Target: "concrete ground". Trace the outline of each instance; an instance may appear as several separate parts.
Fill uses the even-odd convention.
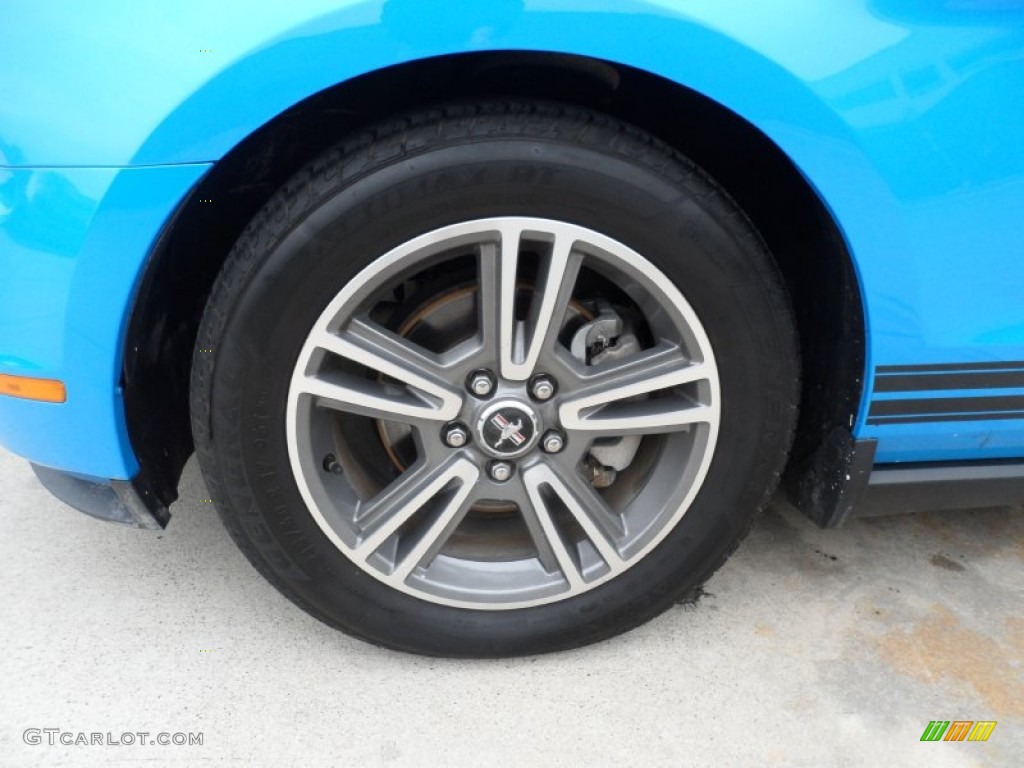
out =
[[[838,531],[820,531],[781,502],[769,511],[734,558],[712,579],[700,604],[675,609],[626,636],[575,652],[496,662],[431,660],[380,650],[337,633],[305,615],[266,584],[235,549],[209,505],[196,467],[190,463],[173,520],[163,534],[125,529],[92,520],[63,506],[41,489],[25,462],[0,451],[0,765],[363,766],[668,766],[691,765],[904,766],[1019,765],[1024,741],[1024,518],[1019,508],[858,520]],[[203,745],[68,746],[24,743],[23,732],[31,728],[101,734],[203,732]],[[988,743],[919,742],[926,725],[932,720],[998,720]]]

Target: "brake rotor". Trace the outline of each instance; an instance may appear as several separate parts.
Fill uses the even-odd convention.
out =
[[[399,336],[429,348],[450,348],[465,338],[467,328],[476,328],[476,296],[478,289],[475,283],[452,288],[426,301],[401,322],[396,331]],[[383,447],[395,468],[404,473],[416,458],[411,427],[392,421],[376,420],[376,427]],[[582,304],[574,299],[569,301],[567,317],[563,326],[575,325],[577,321],[590,322],[595,315]],[[471,509],[476,512],[516,514],[516,505],[508,502],[489,501],[475,504]],[[518,292],[533,291],[533,284],[521,283],[517,285]]]

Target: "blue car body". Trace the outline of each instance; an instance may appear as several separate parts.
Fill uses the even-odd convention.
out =
[[[51,403],[0,395],[0,443],[40,465],[103,481],[132,479],[141,467],[126,424],[122,372],[135,300],[157,241],[189,193],[232,150],[288,109],[321,92],[383,69],[459,54],[530,51],[575,56],[637,69],[703,95],[758,129],[785,154],[817,193],[845,242],[860,287],[866,358],[851,430],[855,439],[875,441],[877,465],[1024,458],[1024,300],[1024,8],[997,0],[848,0],[824,3],[807,0],[506,0],[432,3],[409,0],[294,0],[287,4],[185,0],[165,4],[44,0],[0,9],[0,374],[61,380],[67,387],[67,402]]]

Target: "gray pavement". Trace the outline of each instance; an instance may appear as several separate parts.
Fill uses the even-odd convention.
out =
[[[302,613],[268,586],[237,552],[208,504],[198,470],[190,462],[170,527],[162,533],[129,530],[92,520],[63,506],[41,489],[24,460],[0,451],[0,766],[64,765],[497,766],[904,766],[1019,765],[1024,742],[1024,516],[1017,508],[856,520],[839,531],[820,531],[781,501],[770,509],[738,553],[708,584],[708,595],[697,606],[677,608],[630,634],[580,651],[498,662],[431,660],[380,650],[333,631]],[[23,731],[31,728],[102,734],[203,732],[203,745],[70,745],[24,744]],[[921,743],[920,735],[931,719],[999,721],[986,743]]]

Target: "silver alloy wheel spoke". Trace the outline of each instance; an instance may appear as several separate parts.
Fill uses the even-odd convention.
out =
[[[565,600],[617,577],[652,551],[674,528],[698,494],[715,451],[720,405],[718,372],[707,334],[687,301],[660,270],[626,245],[578,225],[538,218],[510,217],[467,221],[421,235],[379,257],[343,286],[311,329],[293,370],[286,417],[288,453],[298,488],[313,518],[339,551],[371,577],[415,598],[465,609],[508,610]],[[601,299],[629,314],[636,338],[662,339],[657,345],[626,356],[622,350],[596,363],[573,356],[558,337],[584,323],[584,312]],[[566,438],[562,451],[548,455],[534,441],[520,457],[497,453],[486,408],[500,401],[532,422],[531,437],[556,430]],[[617,445],[619,435],[660,435],[640,442],[639,457],[611,470],[595,464],[597,444]],[[432,306],[448,308],[422,323],[429,349],[382,326],[377,317],[404,317]],[[466,297],[465,255],[476,253],[476,334],[448,296]],[[489,398],[472,396],[466,378],[482,368],[495,373]],[[553,397],[535,398],[528,382],[537,372],[553,378]],[[444,424],[462,424],[470,436],[461,446],[444,441]],[[495,459],[510,462],[511,478],[496,480],[486,469]],[[342,458],[342,472],[325,470],[325,455]],[[435,299],[416,294],[424,285],[438,286]],[[610,479],[613,487],[599,493],[595,482]],[[381,471],[389,459],[398,477]]]
[[[533,231],[520,225],[504,223],[499,230],[499,242],[482,245],[480,253],[481,267],[480,272],[481,324],[485,346],[497,337],[499,368],[500,375],[508,381],[525,381],[533,374],[542,351],[552,345],[568,306],[582,261],[582,254],[573,248],[576,242],[574,232],[567,228],[551,227],[544,234],[550,241],[551,255],[541,260],[540,271],[535,280],[529,313],[525,320],[516,320],[515,313],[517,294],[522,281],[520,274],[520,258],[523,242]]]
[[[530,530],[538,531],[543,540],[543,544],[538,544],[538,548],[544,548],[553,555],[559,571],[565,579],[569,590],[573,592],[581,591],[586,585],[579,565],[569,552],[565,542],[555,523],[545,500],[538,489],[527,486],[531,504],[524,508],[523,514],[535,523]]]
[[[547,466],[552,470],[558,485],[552,486],[560,496],[574,498],[578,506],[588,517],[604,539],[608,540],[614,547],[623,538],[626,532],[622,518],[613,510],[599,493],[578,472],[557,470],[552,463]],[[591,533],[591,539],[602,538]]]
[[[469,462],[461,462],[457,468],[457,477],[461,482],[457,488],[444,503],[443,507],[432,522],[404,552],[400,553],[392,571],[388,577],[389,581],[396,584],[404,584],[412,572],[420,565],[428,566],[445,544],[469,511],[473,491],[480,471]]]
[[[356,521],[361,527],[360,539],[353,552],[364,559],[372,554],[429,502],[455,481],[458,485],[456,492],[446,501],[439,517],[447,523],[454,517],[472,490],[479,477],[479,469],[466,458],[456,457],[438,467],[423,465],[407,472],[371,501],[357,509]],[[438,527],[434,521],[423,538],[429,539],[430,530],[439,536],[444,526]],[[409,560],[420,548],[418,543],[404,560]],[[431,542],[427,539],[421,554],[425,553]],[[416,566],[417,560],[404,573]]]
[[[428,567],[447,542],[470,510],[476,481],[479,477],[479,471],[474,467],[475,474],[469,480],[469,473],[462,479],[462,483],[430,525],[400,557],[389,577],[393,582],[404,583],[417,566]]]
[[[448,422],[457,415],[462,405],[462,396],[459,390],[444,382],[443,373],[440,366],[398,336],[373,328],[367,323],[354,321],[351,330],[339,335],[323,330],[311,336],[312,345],[333,354],[395,379],[407,386],[408,392],[389,393],[382,384],[370,379],[332,374],[307,374],[300,384],[301,391],[319,398],[320,404],[330,408],[386,420]]]
[[[575,492],[547,463],[539,463],[523,472],[523,481],[542,529],[570,586],[575,588],[584,578],[576,559],[571,557],[560,534],[556,528],[542,489],[546,488],[555,494],[576,521],[589,541],[613,573],[623,570],[624,562],[607,530],[608,520],[613,514],[592,490],[581,498],[578,486]],[[588,510],[583,506],[584,499],[592,507]],[[595,518],[603,518],[601,523],[596,522]]]
[[[683,356],[677,345],[663,343],[640,354],[604,367],[587,378],[574,395],[565,398],[559,408],[559,417],[564,429],[614,435],[663,433],[685,429],[694,424],[709,423],[717,419],[717,408],[676,395],[628,402],[621,401],[684,385],[707,380],[715,373],[713,367],[703,363],[693,363]]]

